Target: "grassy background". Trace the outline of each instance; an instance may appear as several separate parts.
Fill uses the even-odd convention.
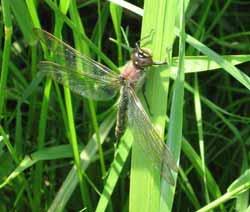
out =
[[[250,33],[249,14],[250,2],[237,0],[217,1],[207,0],[202,3],[198,1],[186,1],[186,5],[174,0],[138,1],[133,5],[123,4],[124,9],[116,4],[101,0],[77,1],[60,0],[58,4],[50,0],[40,2],[31,0],[23,1],[1,0],[0,36],[1,40],[0,47],[1,76],[0,83],[0,211],[77,211],[85,208],[89,211],[171,211],[207,211],[214,208],[221,211],[250,211],[249,202],[250,173],[249,168],[250,123],[249,92],[250,85],[249,72],[249,37]],[[155,61],[167,60],[170,66],[164,69],[155,68],[148,73],[148,80],[146,84],[146,96],[149,102],[152,122],[161,136],[168,144],[180,167],[175,187],[171,187],[160,180],[160,176],[143,159],[144,155],[135,145],[131,155],[132,137],[128,129],[118,145],[114,136],[114,127],[116,111],[115,103],[116,99],[106,102],[94,102],[83,98],[56,84],[49,79],[43,78],[37,74],[36,64],[49,56],[46,48],[40,49],[36,44],[36,38],[32,32],[33,27],[41,27],[61,38],[82,52],[105,64],[114,70],[118,70],[129,58],[128,47],[154,29],[154,35],[152,41],[144,45],[152,50]]]

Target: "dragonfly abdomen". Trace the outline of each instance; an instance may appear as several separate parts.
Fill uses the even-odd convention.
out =
[[[117,117],[115,132],[115,135],[118,140],[119,140],[124,133],[126,127],[127,115],[128,98],[128,94],[126,88],[126,86],[122,86],[120,92],[120,100],[118,108]]]

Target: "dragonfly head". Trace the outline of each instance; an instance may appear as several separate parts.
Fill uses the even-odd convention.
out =
[[[139,69],[143,69],[152,65],[153,65],[153,62],[152,55],[148,50],[140,48],[140,47],[137,42],[136,44],[136,48],[133,51],[131,56],[131,60],[132,60],[134,66]]]

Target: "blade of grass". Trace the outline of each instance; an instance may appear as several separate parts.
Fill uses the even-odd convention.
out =
[[[89,55],[89,49],[87,43],[80,39],[79,32],[84,35],[85,35],[85,30],[83,25],[81,22],[80,16],[78,12],[77,7],[75,3],[72,3],[70,9],[71,18],[74,23],[78,26],[78,31],[74,31],[74,35],[75,43],[76,48],[82,52],[86,55]],[[92,100],[86,100],[88,101],[88,105],[90,112],[92,124],[96,134],[98,143],[98,149],[100,162],[101,172],[104,177],[106,174],[106,170],[104,156],[99,133],[99,128],[96,115],[94,103]],[[98,44],[101,45],[100,41],[99,40]]]
[[[51,80],[49,79],[47,79],[45,83],[45,87],[44,90],[42,103],[38,128],[37,147],[37,149],[39,149],[43,148],[45,141],[45,136],[47,123],[48,111],[48,106],[50,97],[51,85]],[[34,186],[33,190],[34,194],[34,202],[35,208],[40,208],[41,200],[42,179],[43,168],[43,164],[40,162],[36,165],[35,169],[33,186]]]
[[[27,140],[31,138],[33,126],[35,122],[34,118],[36,117],[35,104],[36,106],[37,99],[35,95],[31,97],[30,104],[30,108],[28,116],[28,123],[25,132],[26,135],[25,138]],[[40,23],[36,9],[35,2],[32,0],[26,0],[26,4],[30,15],[31,20],[35,27],[41,28]],[[33,80],[35,78],[37,61],[37,46],[33,45],[31,47],[31,76]]]
[[[19,107],[17,107],[16,117],[16,121],[15,138],[15,148],[18,156],[21,157],[23,154],[23,150],[24,148],[22,140],[23,140],[23,132],[22,119],[22,115],[21,108]]]
[[[32,31],[33,25],[32,27],[32,23],[30,20],[29,12],[26,7],[25,2],[22,1],[14,2],[12,0],[11,5],[12,10],[25,37],[26,41],[31,42],[29,43],[34,43],[34,39]],[[44,144],[46,125],[48,106],[48,105],[51,83],[48,79],[46,82],[46,87],[45,87],[43,100],[38,129],[39,129],[37,141],[38,145],[38,148],[41,148]],[[41,195],[42,169],[42,164],[38,164],[36,168],[36,170],[34,178],[34,191],[33,189],[34,195],[33,208],[40,208]]]
[[[207,203],[208,203],[210,198],[209,197],[207,181],[206,176],[206,172],[205,165],[206,167],[205,154],[205,150],[204,139],[203,128],[202,111],[200,95],[199,89],[198,78],[197,74],[195,74],[195,80],[194,78],[195,84],[194,92],[195,90],[194,97],[194,103],[195,107],[196,123],[198,132],[198,136],[200,152],[202,162],[203,176],[203,182],[204,194],[206,202]]]
[[[244,73],[234,66],[229,62],[225,60],[218,54],[191,36],[187,34],[186,38],[186,42],[188,43],[201,52],[206,55],[214,61],[219,65],[228,73],[235,79],[237,80],[244,86],[248,89],[250,89],[250,78],[248,75]],[[178,29],[175,29],[175,33],[178,34],[179,34]]]
[[[99,15],[98,13],[98,20],[92,33],[91,40],[96,44],[97,44],[101,41],[99,41],[100,37],[103,37],[103,35],[107,26],[107,22],[109,17],[109,7],[108,3],[105,3],[102,8],[101,10],[101,14]]]
[[[222,68],[219,64],[212,60],[207,56],[185,56],[185,65],[184,69],[185,73],[196,73],[208,71]],[[238,65],[250,61],[250,55],[225,55],[223,56],[222,56],[224,60],[226,60],[232,64],[234,65]],[[174,76],[176,76],[178,67],[177,68],[178,62],[178,58],[174,57],[172,62],[171,65],[171,70],[170,74]]]
[[[206,31],[206,36],[210,35],[212,31],[216,25],[220,21],[222,16],[223,16],[225,12],[228,8],[232,2],[232,0],[226,0],[223,5],[223,7],[218,11],[219,12],[214,14],[216,14],[214,18],[212,19],[213,21]]]
[[[47,79],[45,83],[45,86],[43,96],[42,104],[40,113],[40,117],[38,125],[37,147],[37,149],[39,149],[43,148],[45,141],[46,128],[47,124],[48,110],[50,96],[51,86],[51,80]],[[33,183],[34,203],[34,207],[37,208],[41,208],[42,184],[43,163],[39,161],[36,165],[34,173]],[[31,26],[31,22],[26,20],[22,17],[20,17],[20,24],[24,24],[24,26],[20,26],[20,27],[23,31],[24,35],[28,34],[29,37],[30,35],[33,39],[33,34],[32,32],[33,26]],[[28,13],[24,16],[28,16],[30,14],[35,14],[34,7],[30,6],[28,8],[33,10],[29,12],[24,6],[22,11]],[[36,18],[39,17],[33,15],[31,20],[36,24],[40,21]],[[30,23],[28,24],[30,25],[26,26],[26,22]],[[35,42],[31,42],[31,44],[34,44]],[[17,14],[22,15],[19,12]],[[19,9],[21,12],[21,7]],[[34,37],[33,41],[36,39]]]
[[[35,1],[33,0],[26,0],[26,4],[30,15],[31,19],[32,20],[35,27],[37,28],[41,28],[40,22],[38,16],[37,12],[36,11]]]
[[[203,175],[201,158],[199,156],[190,144],[185,138],[183,138],[182,145],[182,150],[191,163],[194,167],[199,176],[202,178]],[[221,192],[218,185],[217,184],[210,171],[208,168],[206,168],[207,180],[209,186],[208,187],[211,197],[216,198],[217,198],[221,196]],[[221,208],[222,210],[223,212],[223,208]]]
[[[29,21],[31,20],[30,14],[25,3],[25,1],[21,1],[9,0],[12,11],[15,16],[15,20],[16,20],[22,32],[27,43],[32,44],[34,43],[35,39],[35,38],[33,35],[33,33],[31,33],[34,26],[33,27],[33,22]]]
[[[135,5],[123,0],[107,0],[115,4],[119,5],[123,8],[128,9],[130,11],[140,15],[141,16],[143,16],[143,10],[140,8],[136,6]]]
[[[110,11],[113,24],[116,36],[116,40],[117,40],[119,44],[121,43],[121,40],[122,36],[120,28],[121,24],[122,12],[122,8],[114,4],[110,3]],[[117,44],[118,60],[118,65],[121,66],[123,61],[122,58],[122,52],[121,45],[118,45]]]
[[[194,92],[195,90],[194,97],[194,107],[196,120],[196,124],[198,132],[198,139],[199,143],[200,155],[201,158],[203,175],[202,180],[202,185],[204,193],[205,198],[205,202],[208,203],[210,200],[208,189],[206,174],[206,170],[205,151],[204,139],[203,130],[202,109],[200,95],[199,84],[198,77],[197,73],[195,73],[194,78]],[[202,39],[204,33],[205,23],[208,18],[209,10],[211,10],[212,1],[210,0],[208,2],[208,3],[203,5],[202,10],[203,15],[201,19],[199,20],[197,29],[194,35],[195,38]],[[195,51],[194,51],[193,47],[191,50],[191,45],[187,52],[188,52],[189,55],[193,55]],[[189,66],[189,68],[194,68],[191,66]]]
[[[179,178],[178,178],[180,185],[185,193],[186,193],[187,198],[189,198],[191,203],[192,204],[193,204],[195,209],[197,209],[201,207],[197,196],[194,191],[192,186],[189,180],[183,170],[180,167],[179,172]],[[178,205],[178,200],[177,203]],[[181,202],[180,203],[181,205]]]
[[[105,211],[107,207],[118,180],[123,167],[129,155],[132,144],[132,134],[127,130],[120,143],[116,151],[115,158],[112,163],[108,177],[105,182],[104,188],[102,194],[99,199],[98,204],[95,211],[98,212]]]
[[[28,121],[27,126],[25,130],[25,138],[26,140],[30,139],[35,121],[36,114],[36,110],[35,106],[36,106],[37,99],[36,95],[35,95],[31,97],[30,102],[30,109],[28,115]],[[37,57],[37,47],[35,46],[31,46],[31,62],[30,66],[31,72],[31,78],[34,79],[36,74],[36,66],[38,62]]]
[[[18,155],[16,153],[15,148],[14,148],[9,140],[7,135],[1,125],[0,126],[0,133],[3,137],[4,144],[5,144],[12,158],[15,162],[16,163],[18,164],[19,160],[18,159]]]
[[[250,84],[249,77],[243,73],[238,69],[226,61],[225,62],[221,59],[223,58],[215,58],[213,59],[217,59],[218,62],[216,63],[220,64],[220,63],[224,65],[224,67],[223,68],[236,79],[242,84],[249,89],[250,88]],[[240,135],[238,132],[237,128],[233,126],[230,122],[230,121],[225,120],[225,118],[223,118],[223,120],[233,132],[242,144],[242,140]],[[242,195],[237,199],[237,203],[240,202],[238,205],[240,205],[240,207],[244,207],[243,205],[247,206],[246,205],[247,199],[244,197],[247,197],[249,195],[246,193]],[[213,57],[215,57],[219,55],[209,49],[204,48],[204,46],[202,46],[198,48],[201,52],[203,48],[203,54],[210,54],[211,59]],[[243,149],[243,158],[247,157],[246,156],[244,145],[242,145]],[[200,42],[195,41],[196,45]],[[189,40],[192,42],[195,40],[191,39]],[[243,159],[243,161],[247,161],[245,160]],[[230,1],[226,2],[229,3]],[[243,203],[244,201],[245,203],[245,204]]]
[[[159,1],[144,1],[144,12],[141,37],[146,37],[153,29],[154,31],[153,38],[151,42],[147,40],[146,47],[151,47],[155,61],[165,61],[167,49],[171,49],[172,47],[174,37],[173,28],[175,24],[175,18],[177,7],[177,1]],[[132,150],[132,168],[131,173],[130,196],[130,211],[160,211],[160,173],[156,173],[151,164],[145,163],[143,159],[145,156],[143,152],[134,144]],[[160,67],[148,74],[148,79],[146,83],[146,97],[149,103],[150,111],[153,116],[152,121],[162,139],[163,138],[165,123],[165,117],[167,106],[167,101],[169,80],[162,75],[161,69]]]
[[[2,128],[0,124],[0,133],[3,137],[3,140],[8,149],[9,152],[12,158],[17,165],[19,162],[18,156],[16,152],[14,147],[12,145],[8,138],[8,136],[5,132],[3,128]],[[30,204],[31,210],[34,211],[34,205],[32,196],[28,186],[28,182],[27,182],[25,177],[21,175],[18,179],[19,181],[19,185],[23,184],[22,185],[24,186],[24,190],[26,190],[28,196],[28,200],[31,201]],[[8,182],[6,179],[1,185],[0,183],[0,188],[4,187]],[[21,192],[22,188],[21,190],[18,186],[17,188],[17,192]]]
[[[26,170],[31,167],[35,164],[39,162],[39,161],[52,160],[67,158],[72,158],[73,156],[73,154],[70,145],[59,145],[61,146],[56,146],[48,148],[43,148],[35,152],[30,155],[24,157],[20,163],[19,164],[19,160],[17,163],[18,165],[16,168],[7,178],[4,182],[0,184],[0,188],[2,188],[5,186],[17,177]],[[1,132],[1,127],[0,130]]]
[[[198,212],[202,212],[211,211],[212,209],[217,207],[223,203],[231,199],[235,198],[240,195],[244,192],[250,189],[250,182],[249,178],[250,178],[249,170],[248,170],[243,174],[229,187],[227,192],[219,198],[210,203],[197,211]]]
[[[79,180],[79,184],[83,206],[86,206],[91,212],[92,208],[92,204],[91,203],[87,185],[84,178],[83,179],[84,172],[81,170],[79,149],[78,144],[76,133],[72,104],[70,90],[68,87],[64,87],[65,102],[67,115],[67,124],[69,131],[70,145],[71,143],[74,157],[75,166],[76,164],[77,173]],[[55,31],[55,35],[56,33],[57,37],[61,38],[61,31],[64,23],[60,16],[56,16]],[[70,3],[68,0],[61,0],[59,6],[61,12],[65,15],[69,9]]]
[[[73,158],[73,153],[69,145],[63,145],[55,146],[47,148],[43,148],[35,152],[30,155],[25,156],[25,157],[20,163],[15,152],[15,150],[8,139],[6,134],[0,126],[0,133],[3,137],[5,143],[8,148],[10,153],[15,161],[18,165],[16,169],[5,179],[3,183],[0,184],[0,188],[3,188],[5,186],[27,169],[31,167],[40,161],[51,160],[55,160],[65,158]],[[83,149],[81,146],[81,150],[82,164],[86,169],[87,166],[93,159],[95,155],[97,147],[96,146],[96,137],[97,136],[93,135],[91,140],[89,141],[87,146]],[[100,130],[102,143],[107,135],[114,123],[115,117],[115,111],[114,111],[102,122]],[[75,175],[77,182],[76,170],[73,168]]]
[[[77,185],[78,181],[75,168],[73,167],[67,176],[67,177],[60,188],[48,211],[50,212],[57,211],[63,211],[66,205],[73,193]],[[98,148],[98,144],[97,142],[96,135],[93,135],[91,139],[88,143],[86,147],[81,153],[81,157],[82,161],[81,164],[83,169],[85,170],[89,165],[92,159],[95,155]],[[115,122],[116,115],[116,111],[112,111],[109,115],[103,122],[100,126],[100,133],[101,143],[103,143],[105,139]]]
[[[16,67],[11,63],[10,62],[10,50],[11,46],[12,28],[10,9],[9,1],[6,1],[2,0],[2,7],[3,15],[5,39],[4,44],[2,62],[2,66],[0,84],[0,120],[1,122],[2,114],[5,106],[6,88],[6,84],[8,76],[8,71],[9,65],[13,70],[14,68],[14,73],[17,73],[18,73],[17,77],[18,75],[19,77],[19,70],[16,72]],[[13,159],[17,164],[18,160],[18,153],[20,153],[20,143],[19,141],[18,143],[16,138],[15,148],[11,148],[10,142],[6,142],[8,141],[6,134],[5,137],[4,141],[5,140]],[[26,182],[25,178],[21,177],[19,181],[24,187],[24,190],[28,191],[27,192],[28,198],[31,203],[31,205],[30,203],[31,210],[33,210],[33,201],[31,197],[32,196],[30,191],[28,187],[27,188],[28,183]],[[14,136],[20,136],[22,128],[21,125],[21,113],[17,113],[17,117],[16,123],[17,121],[16,135]],[[15,190],[20,193],[23,189],[19,190],[18,186]],[[5,134],[1,127],[2,133],[0,134]]]
[[[181,143],[182,139],[183,119],[183,115],[184,93],[184,83],[185,79],[184,70],[185,46],[185,39],[186,35],[185,30],[185,5],[184,0],[182,0],[180,4],[180,12],[179,23],[180,27],[179,48],[179,66],[177,76],[173,86],[173,97],[171,106],[169,126],[168,128],[167,143],[169,145],[170,149],[173,153],[175,159],[179,162],[180,158]],[[161,196],[161,200],[160,211],[172,211],[175,190],[175,186],[171,186],[163,183],[162,187],[161,187],[163,195]],[[177,175],[175,172],[174,175],[175,180],[177,179]]]
[[[101,11],[101,1],[99,0],[97,0],[97,15],[98,13],[97,27],[96,25],[98,33],[97,40],[97,45],[100,50],[102,47],[102,23],[101,14],[102,16]],[[100,62],[100,58],[98,55],[97,58],[98,62]]]
[[[9,61],[9,67],[14,78],[16,78],[17,81],[24,87],[28,86],[28,82],[27,81],[24,77],[20,72],[17,66],[11,61]],[[3,58],[3,53],[0,49],[0,58]]]
[[[11,18],[9,1],[7,0],[2,0],[3,17],[4,25],[4,29],[5,37],[4,41],[3,54],[1,67],[0,90],[0,122],[1,124],[2,115],[5,105],[6,86],[7,82],[9,67],[8,69],[10,58],[11,43],[12,35],[12,25]]]

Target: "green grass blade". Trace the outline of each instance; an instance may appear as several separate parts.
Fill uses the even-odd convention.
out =
[[[36,11],[35,1],[33,0],[26,0],[26,3],[30,16],[33,23],[36,28],[41,28],[40,22],[38,16],[37,12]]]
[[[191,162],[191,163],[194,167],[196,171],[201,177],[202,179],[203,174],[201,158],[199,156],[195,151],[188,141],[185,138],[183,139],[182,150],[187,157]],[[218,198],[220,195],[221,197],[221,192],[218,186],[209,169],[207,168],[206,167],[207,181],[209,186],[208,187],[210,193],[213,198]]]
[[[184,72],[187,73],[196,73],[208,71],[218,69],[223,67],[214,61],[207,56],[186,56],[185,59]],[[234,65],[238,65],[250,61],[250,55],[225,55],[223,56],[222,56],[224,60],[226,60],[232,64]],[[176,77],[177,73],[178,65],[178,58],[174,57],[172,62],[171,65],[171,73],[170,71],[171,77]]]
[[[208,201],[209,203],[209,198],[207,181],[206,174],[206,167],[205,154],[204,135],[203,128],[202,111],[200,95],[199,89],[198,78],[197,74],[195,74],[194,82],[195,86],[194,91],[195,89],[194,99],[195,111],[196,119],[196,123],[198,132],[198,136],[200,152],[202,164],[203,176],[203,182],[202,182],[204,190],[204,195],[207,203]]]
[[[15,138],[15,147],[17,154],[18,156],[19,154],[19,157],[23,155],[23,149],[24,149],[22,141],[23,139],[23,132],[22,119],[22,115],[21,108],[19,107],[17,107],[16,117],[16,121]]]
[[[107,207],[118,180],[121,173],[123,167],[129,155],[132,144],[132,134],[128,131],[127,130],[116,151],[116,152],[114,161],[112,162],[108,177],[105,182],[104,188],[102,194],[99,199],[97,207],[95,211],[98,212],[105,211]]]
[[[48,148],[44,148],[35,152],[30,155],[24,157],[17,167],[7,178],[2,184],[1,182],[0,188],[2,188],[8,184],[9,183],[26,170],[31,167],[35,164],[40,161],[51,160],[67,158],[72,158],[73,156],[73,154],[70,146],[68,145],[59,145],[61,146],[56,146]],[[1,127],[0,129],[1,131]]]
[[[195,48],[201,52],[206,55],[214,61],[219,65],[228,73],[241,83],[244,86],[248,89],[250,89],[250,77],[246,74],[241,71],[230,63],[222,58],[221,56],[191,36],[187,34],[186,38],[186,42],[187,42]],[[176,30],[177,35],[178,34],[178,30]]]
[[[10,8],[9,1],[7,0],[2,0],[4,24],[4,29],[5,35],[3,52],[1,68],[0,83],[0,122],[2,118],[2,114],[5,106],[6,90],[6,87],[9,69],[8,69],[10,58],[11,43],[12,35],[12,26],[10,12]]]
[[[30,14],[27,7],[25,3],[25,1],[20,1],[10,0],[10,4],[12,11],[15,16],[17,23],[18,21],[18,26],[19,26],[22,32],[27,43],[32,44],[34,43],[34,39],[33,33],[31,33],[33,28],[33,24],[31,20]]]
[[[224,202],[228,201],[239,196],[240,195],[244,192],[250,189],[250,173],[249,169],[247,170],[246,170],[244,174],[243,174],[236,180],[230,185],[226,193],[219,198],[210,203],[204,207],[196,211],[199,212],[203,212],[210,211],[214,208],[217,207]],[[244,211],[246,209],[245,207]]]
[[[40,114],[39,125],[38,123],[39,128],[37,140],[37,148],[39,149],[43,148],[45,141],[45,137],[47,121],[48,113],[48,106],[50,97],[51,85],[51,80],[49,79],[47,79],[45,84],[44,93],[41,110]],[[41,200],[41,192],[42,182],[43,164],[40,162],[36,165],[35,170],[36,170],[34,174],[34,190],[33,190],[35,195],[34,202],[34,204],[36,208],[40,208]]]
[[[65,158],[71,158],[73,157],[73,153],[71,149],[70,145],[65,145],[55,146],[47,148],[43,148],[27,156],[19,163],[19,161],[15,152],[15,150],[12,146],[8,139],[6,134],[2,128],[1,126],[0,128],[0,132],[4,139],[4,141],[14,159],[17,164],[19,164],[17,168],[7,177],[3,183],[1,183],[0,188],[4,187],[4,186],[9,183],[24,171],[32,166],[36,163],[40,161],[51,160],[55,160]],[[86,165],[85,163],[87,159],[89,164],[94,156],[97,148],[96,145],[96,137],[94,134],[92,138],[89,142],[89,143],[84,150],[83,149],[81,155],[84,155],[82,163],[85,167]],[[100,128],[102,136],[101,138],[103,143],[104,140],[114,123],[115,113],[113,112],[105,119],[101,125],[101,128]]]
[[[90,115],[93,127],[97,136],[98,145],[98,149],[100,161],[101,171],[103,176],[107,175],[106,174],[106,169],[103,151],[101,144],[101,142],[99,132],[99,128],[96,115],[94,103],[92,100],[88,100],[88,104],[90,112]],[[82,52],[86,55],[89,55],[89,49],[87,43],[81,40],[79,36],[79,31],[83,34],[85,35],[85,31],[84,27],[80,21],[80,17],[77,11],[76,5],[73,4],[72,5],[71,9],[72,7],[71,13],[73,22],[78,25],[78,29],[81,29],[77,32],[78,31],[73,32],[75,33],[75,38],[76,48]],[[72,15],[75,14],[77,15]]]
[[[173,29],[175,24],[175,16],[177,8],[177,2],[173,1],[145,1],[144,6],[144,12],[142,29],[142,33],[141,37],[145,37],[153,31],[152,41],[147,42],[147,47],[151,48],[155,61],[162,61],[166,60],[167,49],[171,49],[175,35],[171,29]],[[131,173],[130,196],[130,211],[160,211],[160,173],[156,173],[152,166],[148,163],[145,163],[143,158],[145,157],[144,153],[134,144],[132,150],[132,168]],[[148,101],[151,113],[153,114],[152,121],[160,135],[163,139],[165,124],[165,117],[167,106],[167,100],[169,81],[159,67],[148,74],[146,89],[146,97]]]
[[[98,44],[100,41],[100,37],[102,38],[108,23],[109,13],[109,7],[108,3],[105,3],[102,8],[101,10],[101,14],[99,15],[98,16],[98,20],[92,34],[91,39],[95,44]]]
[[[7,147],[9,152],[11,156],[13,161],[17,164],[19,164],[19,161],[18,156],[15,149],[10,142],[8,136],[5,132],[3,128],[0,125],[0,134],[2,135],[3,139],[4,142]],[[24,190],[26,190],[28,196],[28,200],[31,201],[30,206],[32,210],[34,209],[34,205],[33,200],[30,189],[28,187],[28,182],[27,182],[25,177],[24,176],[20,176],[19,179],[19,184],[24,186]],[[9,175],[6,180],[1,184],[0,183],[0,188],[2,188],[7,185],[9,181],[8,182],[9,177]],[[17,191],[20,191],[19,187],[18,189],[17,187]]]
[[[185,9],[184,2],[186,1],[181,1],[179,22],[180,27],[179,48],[179,64],[177,76],[173,86],[173,97],[171,105],[170,117],[167,138],[167,142],[177,162],[180,160],[180,154],[182,137],[183,121],[183,115],[184,93],[184,85],[185,77],[184,73],[185,45],[185,35],[186,37],[185,28],[185,15],[184,7]],[[171,211],[173,206],[174,197],[175,189],[175,185],[174,187],[168,184],[163,184],[160,191],[162,192],[160,210],[163,211]],[[174,174],[175,181],[178,175]]]
[[[63,211],[63,210],[73,193],[77,185],[78,181],[75,168],[73,167],[67,176],[67,177],[60,188],[55,198],[50,206],[49,211]],[[96,135],[93,135],[92,139],[89,142],[85,149],[81,152],[82,166],[84,170],[87,168],[91,161],[91,160],[95,155],[98,148],[98,144],[96,139]],[[107,135],[111,129],[115,122],[116,114],[114,110],[103,122],[100,126],[100,132],[101,142],[103,143]]]
[[[73,153],[74,157],[74,161],[76,166],[78,178],[79,178],[79,184],[83,206],[85,206],[90,210],[92,209],[92,205],[90,200],[90,196],[88,190],[87,185],[84,178],[83,179],[84,172],[81,170],[79,149],[78,144],[76,133],[72,104],[70,89],[66,87],[64,87],[65,102],[67,115],[67,124],[69,131],[69,137],[70,143],[72,146]],[[60,16],[56,16],[55,32],[59,38],[60,36],[61,38],[61,32],[63,25],[63,21]],[[62,0],[59,7],[62,14],[66,14],[71,4],[67,1]]]
[[[189,197],[191,204],[193,204],[194,208],[197,209],[201,207],[197,196],[194,191],[190,182],[186,175],[182,169],[180,169],[178,173],[179,177],[178,178],[180,185],[181,186],[183,191],[186,193],[188,199]],[[178,200],[176,201],[177,203],[178,205]]]
[[[18,163],[18,155],[16,153],[15,148],[14,148],[9,140],[7,135],[2,127],[0,125],[0,134],[2,135],[4,143],[6,146],[10,154],[15,162]]]
[[[130,3],[126,1],[116,0],[107,0],[113,3],[121,6],[121,7],[126,9],[132,12],[141,16],[143,15],[143,10],[139,7],[135,6],[135,5]]]
[[[121,8],[116,5],[111,3],[110,6],[110,11],[113,24],[116,36],[116,41],[117,39],[118,43],[119,44],[123,41],[121,41],[122,36],[120,28],[121,24],[122,12],[122,8]],[[118,62],[119,66],[121,66],[123,61],[122,58],[122,52],[121,45],[119,45],[117,45],[118,58]]]

